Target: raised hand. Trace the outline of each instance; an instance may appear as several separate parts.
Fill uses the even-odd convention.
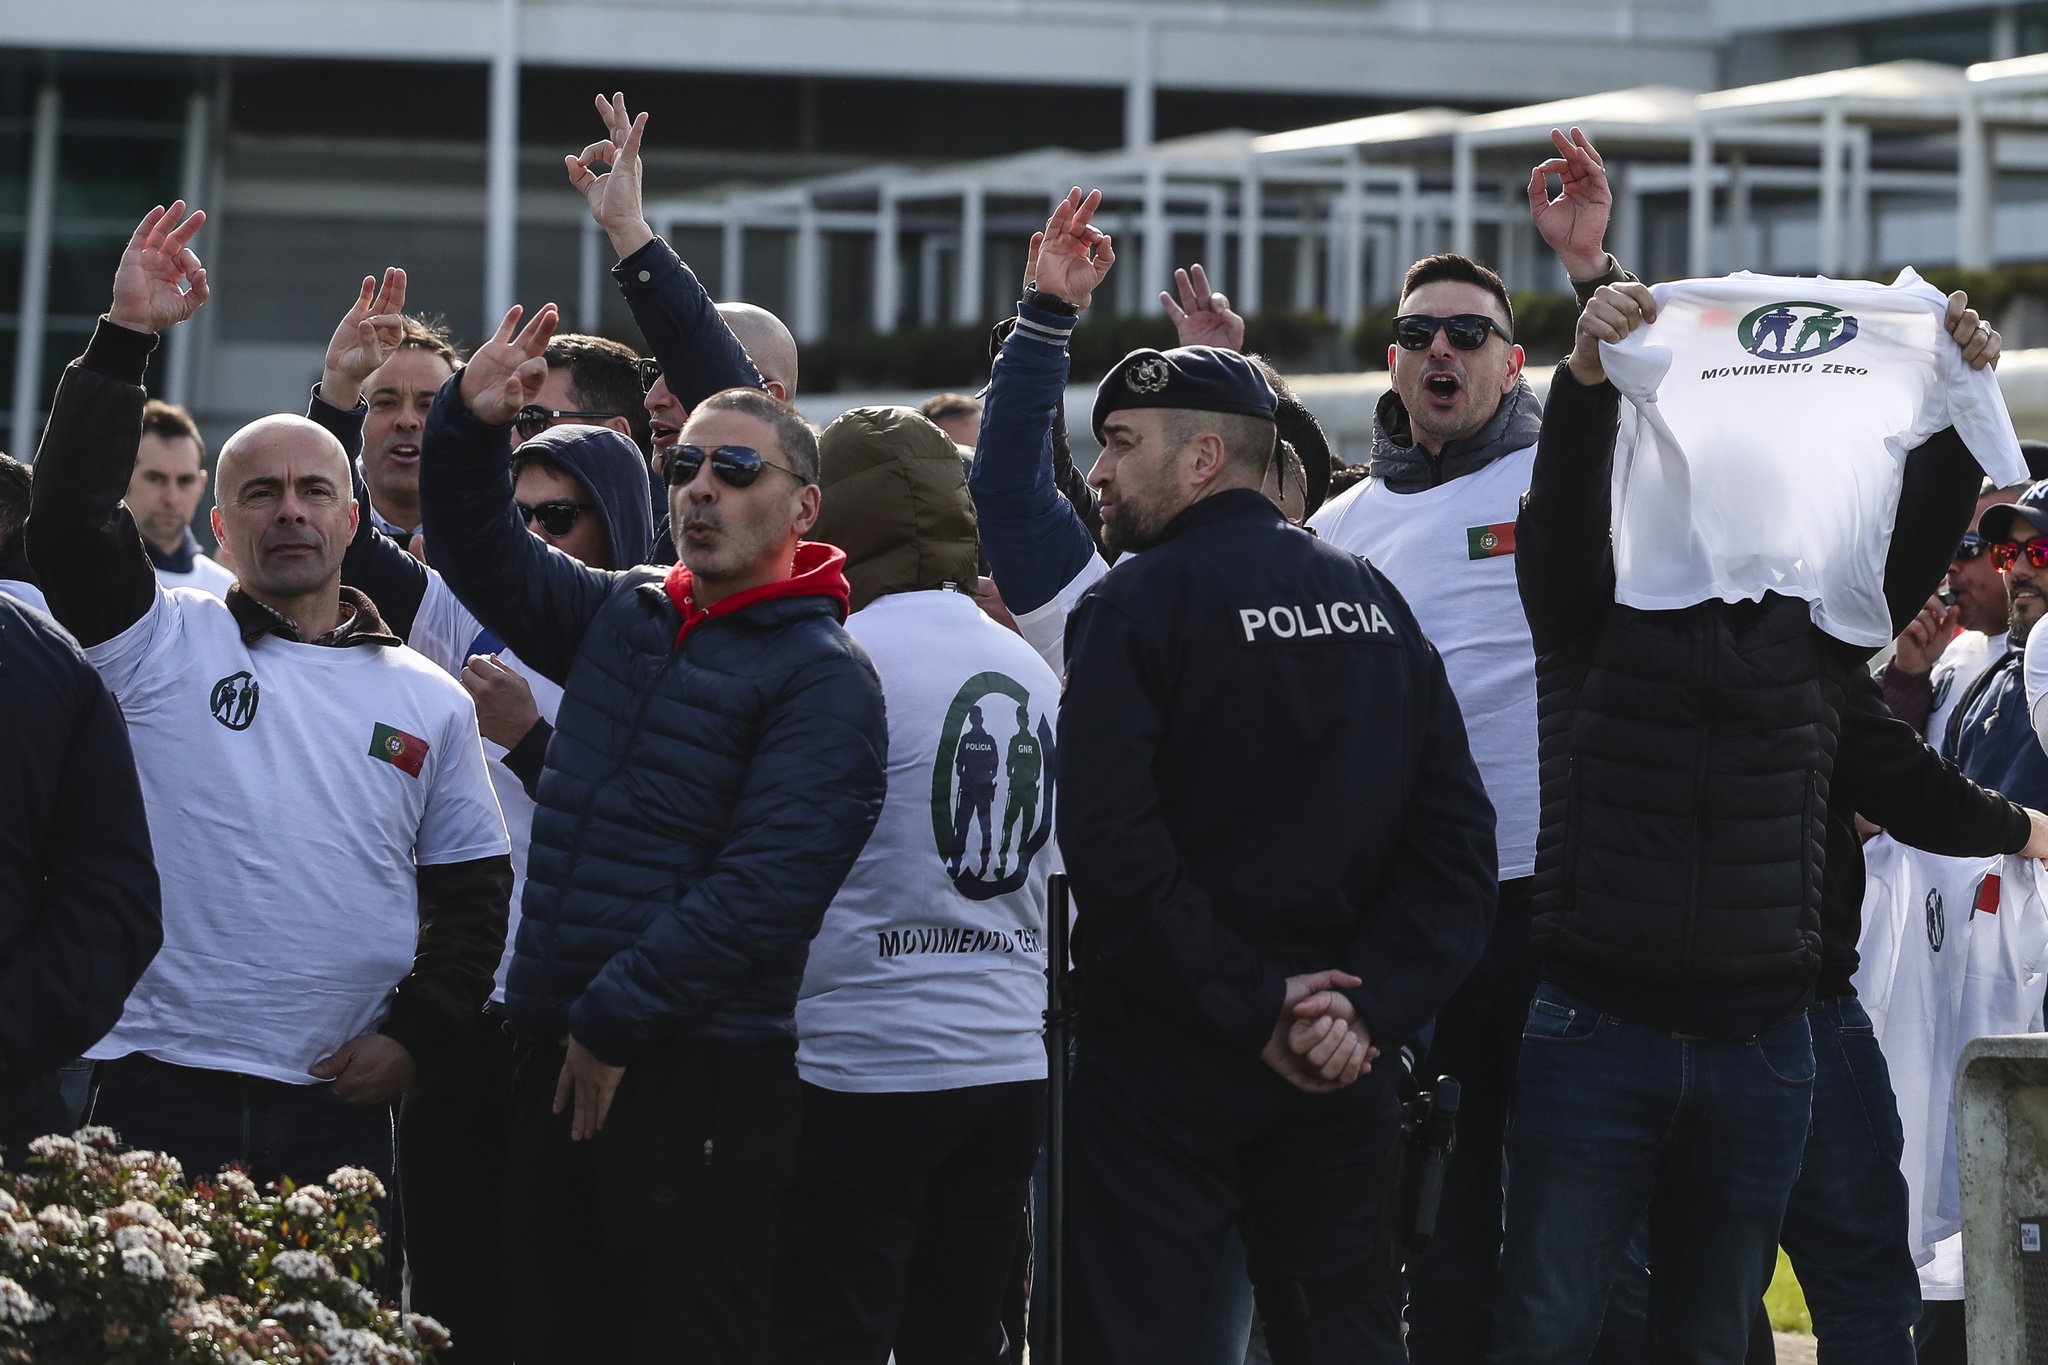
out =
[[[403,337],[403,314],[407,284],[404,270],[387,266],[380,285],[375,277],[364,277],[356,301],[338,325],[325,352],[320,394],[327,403],[346,409],[355,406],[365,380],[396,351]]]
[[[1958,607],[1945,605],[1938,596],[1932,598],[1899,635],[1892,666],[1903,674],[1926,678],[1950,639],[1961,614]]]
[[[1646,286],[1632,281],[1600,287],[1582,311],[1576,330],[1574,348],[1568,360],[1573,377],[1582,384],[1590,387],[1606,381],[1599,347],[1601,342],[1618,343],[1644,323],[1656,320],[1657,308],[1654,297]]]
[[[1574,126],[1569,135],[1552,128],[1550,137],[1561,155],[1541,162],[1532,170],[1528,192],[1531,215],[1539,231],[1574,280],[1590,280],[1605,273],[1608,261],[1603,241],[1612,211],[1612,197],[1603,161],[1584,132]],[[1555,200],[1548,197],[1547,176],[1559,175],[1562,189]]]
[[[2001,353],[2001,339],[1998,333],[1969,306],[1967,295],[1961,290],[1949,295],[1945,324],[1951,336],[1963,349],[1963,358],[1974,369],[1995,368]]]
[[[123,253],[116,274],[109,320],[134,331],[163,331],[190,318],[208,297],[206,272],[188,244],[205,220],[205,212],[196,209],[185,217],[186,204],[180,199],[167,208],[156,206],[140,222]]]
[[[543,355],[560,321],[556,304],[545,304],[522,330],[517,326],[523,310],[518,304],[511,307],[491,340],[475,351],[462,371],[459,391],[465,403],[481,420],[493,425],[509,425],[520,408],[534,401],[546,379],[548,367]]]
[[[1241,352],[1245,333],[1245,320],[1231,309],[1227,296],[1211,289],[1202,265],[1198,263],[1187,269],[1177,269],[1174,276],[1179,299],[1164,290],[1159,295],[1167,313],[1174,321],[1180,346],[1205,345]]]
[[[648,114],[629,115],[622,91],[609,98],[600,95],[595,98],[596,110],[605,123],[610,136],[585,148],[581,154],[564,157],[570,183],[584,196],[594,220],[605,230],[621,260],[646,244],[654,235],[644,216],[640,149]],[[590,168],[598,162],[610,168],[601,175]]]
[[[1092,226],[1091,219],[1103,199],[1099,190],[1090,190],[1084,199],[1081,189],[1075,187],[1049,218],[1037,255],[1035,283],[1038,290],[1085,310],[1115,260],[1111,236]]]

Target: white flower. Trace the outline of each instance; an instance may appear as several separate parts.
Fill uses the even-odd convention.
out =
[[[219,1181],[220,1188],[229,1194],[236,1202],[244,1204],[258,1200],[259,1192],[255,1184],[246,1173],[237,1169],[229,1169],[221,1174]]]
[[[112,1128],[102,1125],[90,1125],[79,1128],[72,1136],[73,1140],[82,1146],[101,1147],[111,1147],[119,1143],[119,1136]],[[146,1153],[133,1153],[129,1155],[149,1155]]]
[[[296,1189],[282,1201],[282,1210],[289,1215],[306,1218],[317,1218],[323,1215],[325,1211],[320,1202],[309,1189]]]
[[[65,1206],[52,1204],[47,1206],[36,1215],[36,1221],[46,1235],[55,1240],[70,1241],[82,1237],[87,1229],[87,1222],[75,1209]]]
[[[33,1155],[58,1164],[67,1164],[76,1169],[83,1169],[88,1163],[87,1153],[78,1142],[71,1138],[53,1134],[34,1139],[29,1145],[29,1151]]]
[[[149,1280],[161,1280],[167,1278],[167,1273],[163,1262],[155,1252],[146,1247],[137,1246],[123,1250],[121,1256],[121,1267],[124,1272],[137,1278]]]
[[[408,1336],[418,1339],[426,1346],[433,1349],[445,1349],[452,1341],[446,1328],[433,1317],[419,1314],[407,1313],[403,1319],[403,1327]]]
[[[121,1251],[137,1247],[151,1247],[162,1240],[155,1236],[151,1229],[135,1224],[128,1224],[117,1229],[114,1235],[114,1246]]]
[[[20,1207],[15,1199],[4,1189],[0,1189],[0,1215],[10,1215]]]
[[[130,1200],[120,1205],[113,1211],[137,1223],[147,1226],[155,1226],[166,1221],[160,1211],[152,1204],[139,1200]]]
[[[330,1262],[324,1257],[314,1252],[294,1249],[279,1252],[271,1262],[271,1270],[284,1278],[305,1280],[334,1278],[334,1271]]]
[[[36,1223],[26,1221],[15,1224],[0,1218],[0,1246],[18,1256],[25,1257],[32,1256],[46,1247],[47,1241]]]
[[[382,1180],[373,1172],[363,1167],[349,1166],[337,1169],[329,1177],[327,1183],[336,1193],[346,1196],[366,1193],[371,1199],[383,1199],[387,1192]]]
[[[10,1278],[0,1275],[0,1322],[24,1325],[44,1320],[51,1315],[51,1308],[37,1300],[19,1284]]]

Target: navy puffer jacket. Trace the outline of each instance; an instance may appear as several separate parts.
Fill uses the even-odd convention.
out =
[[[593,570],[527,534],[513,503],[505,428],[484,424],[463,404],[456,377],[438,394],[423,437],[421,505],[436,564],[459,599],[530,666],[566,688],[538,790],[523,911],[507,993],[510,1019],[522,1036],[551,1041],[568,1032],[608,1063],[625,1065],[641,1047],[679,1037],[794,1044],[794,1005],[811,938],[878,818],[884,796],[887,732],[879,680],[862,650],[841,627],[847,591],[838,550],[800,545],[795,580],[735,597],[684,622],[685,572],[643,567],[618,573]]]

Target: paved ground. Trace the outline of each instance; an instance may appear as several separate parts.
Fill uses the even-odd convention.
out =
[[[1814,1365],[1816,1358],[1816,1340],[1812,1335],[1784,1333],[1774,1333],[1777,1365]]]

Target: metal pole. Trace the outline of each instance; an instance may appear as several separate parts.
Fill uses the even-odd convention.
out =
[[[35,106],[20,294],[17,312],[17,346],[13,390],[11,437],[19,458],[32,461],[39,424],[42,361],[47,307],[60,101],[58,87],[52,77],[40,89]]]
[[[1166,211],[1166,175],[1164,166],[1155,164],[1146,168],[1144,187],[1142,272],[1138,305],[1140,311],[1150,315],[1163,315],[1165,311],[1158,292],[1173,289],[1172,237]]]
[[[1263,237],[1262,184],[1255,164],[1248,166],[1242,178],[1239,203],[1239,245],[1238,267],[1235,277],[1235,302],[1239,312],[1251,317],[1262,311]]]
[[[1712,135],[1705,126],[1697,126],[1692,133],[1690,165],[1688,253],[1687,273],[1695,278],[1711,274],[1711,257],[1714,198],[1714,155]]]
[[[896,332],[900,313],[899,220],[896,200],[891,187],[886,184],[879,189],[873,255],[873,330],[880,335]]]
[[[1140,19],[1132,27],[1132,71],[1125,88],[1125,146],[1127,150],[1137,150],[1151,145],[1155,138],[1154,36],[1150,19]]]
[[[1964,269],[1989,269],[1993,262],[1992,221],[1993,176],[1992,143],[1982,115],[1981,105],[1974,93],[1964,93],[1959,129],[1958,211],[1960,235],[1958,259]]]
[[[600,324],[601,304],[601,281],[604,273],[601,257],[601,233],[595,220],[586,216],[579,231],[578,314],[577,330],[587,335],[597,333]]]
[[[954,303],[954,319],[957,324],[967,326],[983,322],[985,308],[984,295],[985,205],[984,188],[978,183],[970,183],[962,189],[961,223],[957,262],[957,282]]]
[[[1474,254],[1476,239],[1475,221],[1476,201],[1476,156],[1474,148],[1466,134],[1456,133],[1453,140],[1453,220],[1452,251],[1469,257]]]
[[[485,263],[483,336],[490,337],[515,299],[517,237],[519,52],[518,47],[519,0],[499,0],[497,33],[490,74],[485,239]]]
[[[1048,1326],[1039,1340],[1045,1349],[1045,1365],[1061,1365],[1064,1355],[1065,1150],[1064,1131],[1071,1018],[1066,976],[1070,957],[1068,883],[1065,874],[1053,874],[1048,881],[1047,934],[1048,956],[1048,1006],[1045,1017],[1048,1070],[1046,1227],[1039,1262],[1044,1284],[1043,1304]]]
[[[210,224],[213,216],[206,199],[211,103],[204,89],[195,89],[188,99],[181,186],[181,194],[189,206],[198,205],[208,207]],[[168,337],[165,394],[168,402],[189,407],[198,332],[188,324],[173,329]]]
[[[1819,274],[1833,276],[1840,273],[1842,260],[1842,238],[1843,158],[1846,131],[1843,110],[1839,103],[1829,104],[1823,114],[1819,187]]]

